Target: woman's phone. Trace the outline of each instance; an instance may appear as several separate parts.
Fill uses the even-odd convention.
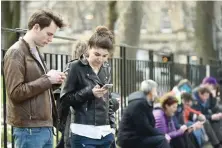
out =
[[[113,84],[105,84],[105,86],[104,84],[102,88],[107,89],[109,89],[113,87]]]

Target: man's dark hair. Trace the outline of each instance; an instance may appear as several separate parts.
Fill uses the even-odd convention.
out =
[[[28,24],[28,29],[31,30],[35,24],[39,24],[40,28],[42,29],[49,26],[50,25],[52,21],[60,28],[64,27],[65,25],[62,19],[59,15],[53,13],[52,11],[48,10],[39,10],[35,12],[34,12],[29,19]]]
[[[202,94],[209,93],[210,94],[211,93],[209,89],[205,87],[200,87],[198,90],[199,93]]]
[[[187,92],[181,94],[181,99],[185,101],[186,102],[192,101],[193,99],[192,95],[189,93],[185,93]]]

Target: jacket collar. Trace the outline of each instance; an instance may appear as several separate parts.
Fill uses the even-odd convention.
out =
[[[41,68],[42,68],[43,72],[45,68],[46,70],[46,66],[42,56],[41,55],[37,46],[36,49],[38,53],[41,60],[41,62],[42,62],[44,67],[42,67],[38,60],[37,60],[35,56],[31,50],[31,49],[28,43],[22,38],[20,38],[21,42],[24,43],[25,47],[26,46],[27,51],[34,60],[35,58],[35,61],[39,63]]]

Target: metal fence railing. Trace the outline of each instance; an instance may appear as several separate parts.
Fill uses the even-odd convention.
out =
[[[112,68],[111,72],[112,74],[112,82],[114,86],[111,91],[116,92],[121,94],[121,102],[119,111],[116,113],[116,117],[120,120],[123,108],[127,105],[127,96],[131,93],[138,90],[141,82],[146,79],[152,79],[156,81],[159,85],[159,93],[162,94],[166,92],[171,90],[176,83],[180,80],[186,78],[191,81],[194,86],[199,84],[206,75],[206,65],[199,65],[183,64],[175,63],[173,60],[169,62],[164,63],[162,62],[157,62],[153,60],[154,52],[147,51],[149,54],[149,60],[142,60],[128,59],[126,56],[126,50],[128,50],[128,46],[119,46],[120,52],[120,57],[115,57],[109,60],[109,63]],[[1,105],[3,117],[2,121],[3,123],[2,142],[3,143],[2,147],[6,148],[9,143],[14,148],[14,143],[12,133],[14,129],[6,124],[6,105],[7,101],[6,90],[4,83],[4,76],[2,71],[2,85],[1,89],[2,99],[2,103]],[[44,53],[44,59],[49,69],[57,69],[63,71],[66,65],[71,58],[70,55]],[[220,65],[210,65],[210,75],[215,76],[216,72]],[[5,56],[6,49],[1,49],[1,60]],[[56,139],[56,143],[58,142],[59,138],[57,135]],[[12,31],[11,29],[6,31]],[[173,59],[173,55],[171,55],[172,59]],[[62,39],[67,39],[63,37]],[[20,33],[19,31],[16,32]]]

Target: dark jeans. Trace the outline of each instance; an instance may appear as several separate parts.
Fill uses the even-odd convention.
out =
[[[145,138],[142,142],[141,140],[142,145],[139,147],[144,148],[149,148],[147,147],[152,148],[170,148],[170,146],[166,139],[165,140],[165,136],[152,136],[154,137]]]
[[[18,148],[53,148],[53,137],[52,128],[45,127],[35,128],[20,128],[14,127],[14,130],[13,135],[15,139],[15,147]]]
[[[212,122],[207,121],[204,123],[204,127],[209,139],[209,140],[212,144],[213,145],[219,144],[221,140],[222,143],[222,122],[221,120],[219,121],[210,121]]]
[[[198,148],[200,147],[197,142],[197,141],[192,133],[188,134],[190,133],[184,133],[182,136],[176,137],[172,139],[171,140],[170,144],[172,148]]]
[[[114,141],[114,135],[112,134],[106,135],[108,136],[103,137],[100,139],[93,139],[86,137],[73,134],[72,133],[71,142],[71,147],[74,148],[110,148],[111,145]]]
[[[143,138],[139,138],[142,140],[140,142],[140,139],[137,143],[136,141],[135,143],[130,140],[129,141],[121,142],[124,144],[120,147],[123,148],[170,148],[170,146],[166,139],[165,140],[165,136],[163,135],[158,136],[146,137],[142,139]]]

